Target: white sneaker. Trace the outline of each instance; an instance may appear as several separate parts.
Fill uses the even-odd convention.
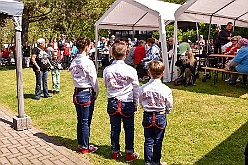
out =
[[[229,78],[224,81],[227,82],[231,81],[231,79]]]

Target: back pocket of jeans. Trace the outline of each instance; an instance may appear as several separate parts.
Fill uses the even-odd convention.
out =
[[[152,115],[147,113],[144,113],[143,115],[143,119],[142,123],[143,127],[147,127],[151,125],[152,123]]]
[[[107,112],[108,114],[112,114],[116,112],[118,107],[117,104],[118,101],[116,100],[109,99],[108,102],[107,108]]]
[[[166,115],[164,114],[160,115],[157,115],[156,118],[156,122],[157,126],[161,128],[162,129],[164,129],[166,126]]]
[[[91,102],[90,97],[91,96],[84,96],[80,95],[82,96],[79,95],[77,97],[76,95],[77,101],[81,106],[87,107],[90,106],[90,100]]]

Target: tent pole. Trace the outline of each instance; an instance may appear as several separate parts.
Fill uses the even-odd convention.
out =
[[[211,26],[212,22],[212,16],[214,15],[211,15],[210,20],[209,28],[208,35],[208,39],[206,43],[207,48],[206,53],[207,51],[207,55],[208,55],[209,51],[208,47],[208,43],[210,39]],[[207,57],[208,57],[208,56],[207,56]]]
[[[134,41],[134,35],[135,31],[134,30],[134,26],[132,26],[132,30],[133,32],[132,37],[132,41]]]
[[[99,26],[95,25],[95,65],[97,73],[98,71],[98,52],[99,54],[98,49],[98,27]]]
[[[173,51],[174,53],[173,54],[170,66],[171,80],[172,81],[176,79],[178,75],[177,74],[176,68],[175,64],[177,59],[177,42],[178,44],[177,36],[178,34],[177,29],[178,31],[177,19],[175,19],[174,26],[174,36]]]
[[[166,33],[164,21],[161,17],[160,15],[159,20],[160,36],[161,42],[162,56],[163,62],[165,66],[164,74],[163,78],[163,82],[170,82],[169,73],[169,68],[168,55],[167,50],[166,37]]]
[[[197,36],[198,46],[197,47],[199,55],[200,55],[199,42],[199,29],[198,22],[196,22]]]
[[[24,100],[23,89],[23,85],[22,80],[23,82],[22,73],[22,58],[21,33],[22,29],[21,27],[21,23],[22,17],[20,16],[15,16],[14,15],[13,20],[15,27],[15,41],[16,61],[16,72],[17,84],[17,88],[18,106],[18,116],[19,118],[23,118],[25,117],[24,112]]]

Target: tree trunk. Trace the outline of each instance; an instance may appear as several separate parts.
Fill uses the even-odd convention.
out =
[[[28,41],[28,34],[29,22],[30,24],[29,19],[29,12],[28,8],[24,7],[22,21],[22,31],[21,35],[22,45],[26,44],[24,43]]]

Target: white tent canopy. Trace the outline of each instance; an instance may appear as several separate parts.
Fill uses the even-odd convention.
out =
[[[22,15],[24,6],[25,5],[21,2],[20,2],[13,0],[0,0],[0,13],[2,13],[10,16],[21,15]]]
[[[226,25],[228,21],[229,22],[232,22],[235,26],[242,27],[248,27],[248,9],[246,5],[247,4],[247,0],[189,0],[186,2],[180,7],[176,10],[175,15],[175,19],[174,34],[175,46],[173,47],[176,47],[177,41],[177,21],[178,21],[201,22],[210,24],[209,28],[211,28],[211,24],[215,24]],[[175,48],[174,50],[174,58],[172,67],[170,69],[173,74],[175,70],[176,70],[175,65],[177,54],[177,52]],[[173,75],[173,79],[177,78]],[[210,36],[210,32],[209,30],[209,34]]]
[[[243,27],[248,27],[248,8],[246,5],[248,1],[246,0],[188,0],[186,3],[176,10],[175,14],[175,18],[179,21],[199,22],[210,23],[210,19],[212,23],[213,24],[217,24],[226,25],[227,22],[232,22],[236,25],[234,26]]]
[[[164,80],[166,82],[170,82],[170,77],[168,64],[168,60],[166,42],[166,37],[165,26],[171,22],[175,20],[174,15],[175,11],[182,5],[178,4],[174,4],[157,0],[116,0],[112,5],[95,24],[95,42],[98,43],[98,30],[101,29],[124,30],[160,30],[160,36],[162,48],[163,60],[166,65]],[[97,54],[95,59],[97,59]]]

